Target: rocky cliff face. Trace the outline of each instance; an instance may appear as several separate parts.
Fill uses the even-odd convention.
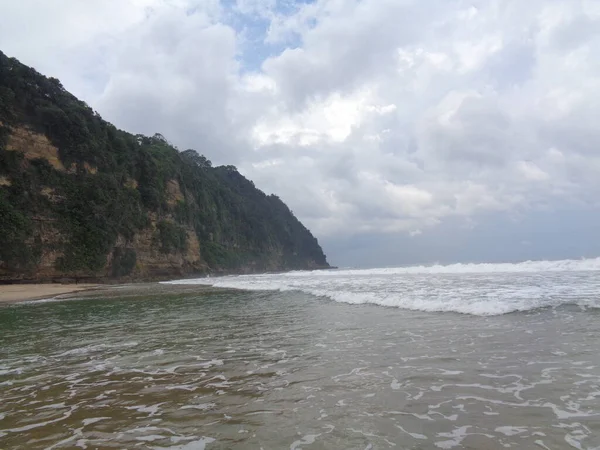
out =
[[[103,121],[99,115],[63,89],[58,80],[46,78],[0,52],[0,281],[46,281],[67,278],[106,280],[140,280],[175,277],[205,273],[251,272],[329,267],[317,241],[277,196],[264,194],[232,166],[216,167],[192,149],[179,152],[160,135],[150,137],[128,134]]]
[[[35,264],[27,270],[10,268],[0,260],[0,281],[49,281],[70,278],[76,279],[85,278],[100,280],[110,280],[116,278],[143,280],[181,276],[193,273],[204,273],[212,270],[201,257],[199,241],[193,229],[186,229],[187,246],[185,251],[165,253],[160,251],[159,238],[156,224],[161,220],[173,220],[171,216],[158,217],[155,213],[147,226],[128,241],[119,235],[111,252],[106,255],[105,265],[101,270],[91,271],[65,271],[59,269],[58,262],[64,255],[63,249],[68,236],[61,232],[60,219],[51,214],[45,215],[32,215],[33,228],[30,239],[25,244],[32,247],[37,245],[40,251]],[[4,151],[17,153],[16,158],[22,157],[22,168],[30,167],[30,161],[46,160],[56,171],[73,174],[77,169],[73,166],[67,170],[59,157],[58,148],[51,143],[47,136],[25,126],[11,127],[4,125],[8,132]],[[131,272],[123,277],[114,276],[114,254],[125,250],[133,251],[136,256],[136,262]],[[178,180],[170,180],[167,184],[167,203],[172,206],[183,199]],[[60,203],[62,199],[53,188],[45,186],[38,192],[51,203]],[[8,187],[13,186],[9,176],[0,176],[0,186]],[[82,170],[92,175],[98,171],[85,162]],[[138,186],[136,180],[129,180],[129,187],[134,189]]]

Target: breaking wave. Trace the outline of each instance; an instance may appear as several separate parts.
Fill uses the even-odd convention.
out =
[[[599,309],[600,276],[600,258],[589,259],[550,261],[529,261],[518,263],[499,263],[463,264],[399,267],[395,268],[299,271],[275,274],[247,275],[167,281],[171,284],[206,285],[255,291],[299,291],[340,302],[352,304],[370,304],[431,312],[452,312],[486,316],[571,304]]]

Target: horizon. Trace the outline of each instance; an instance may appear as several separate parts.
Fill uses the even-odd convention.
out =
[[[109,0],[82,3],[70,0],[56,6],[29,0],[0,4],[0,50],[46,75],[58,78],[66,89],[98,111],[107,120],[130,133],[161,134],[180,149],[193,148],[218,164],[233,164],[265,193],[278,195],[318,239],[332,265],[368,268],[431,264],[534,261],[591,258],[600,256],[600,204],[600,130],[593,120],[600,112],[600,38],[600,5],[591,2],[560,0],[554,2],[482,1],[378,1],[344,2],[329,0],[288,2],[280,1]]]
[[[461,267],[468,268],[476,266],[493,266],[497,267],[504,266],[511,266],[515,267],[519,266],[544,264],[567,263],[585,263],[596,262],[600,263],[600,256],[594,256],[592,257],[587,257],[563,259],[527,260],[499,261],[492,262],[486,261],[475,261],[453,262],[441,263],[443,262],[433,262],[418,264],[403,264],[379,266],[335,266],[325,269],[293,270],[286,272],[268,272],[265,274],[280,274],[302,272],[315,272],[336,270],[339,271],[362,271],[392,269],[415,269],[424,268],[429,269],[438,268]],[[229,277],[246,276],[253,277],[258,274],[230,274],[228,275],[217,275],[217,277]],[[600,269],[600,265],[598,267],[590,267],[583,269],[578,267],[570,270],[576,271],[581,270],[588,271],[596,271]],[[561,266],[556,266],[553,270],[566,270]],[[539,270],[544,271],[549,270],[547,266],[542,268],[540,265]],[[162,281],[159,283],[170,283],[177,280],[171,280],[169,281]],[[186,278],[179,280],[186,280]]]

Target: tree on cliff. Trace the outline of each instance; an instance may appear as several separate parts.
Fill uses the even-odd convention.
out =
[[[327,267],[326,259],[317,241],[278,197],[265,195],[232,166],[214,167],[206,157],[191,149],[180,152],[159,133],[152,136],[134,135],[120,130],[102,119],[98,113],[66,91],[57,79],[48,78],[0,52],[0,279],[34,276],[41,259],[51,254],[56,256],[54,266],[57,273],[81,276],[123,276],[136,273],[136,235],[152,233],[157,255],[180,255],[190,251],[189,238],[194,235],[200,247],[200,263],[191,267],[176,267],[178,272],[205,270],[273,270]],[[43,139],[48,139],[45,154],[35,147]]]

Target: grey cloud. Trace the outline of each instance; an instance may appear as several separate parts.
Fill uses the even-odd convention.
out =
[[[494,98],[484,98],[467,94],[464,98],[457,99],[434,114],[421,131],[422,140],[421,145],[423,151],[434,153],[433,160],[437,162],[442,161],[447,161],[451,163],[471,163],[481,166],[497,166],[505,163],[511,152],[511,120],[508,116],[499,106]],[[455,96],[461,93],[450,93],[448,100]]]
[[[334,262],[343,265],[345,260],[387,263],[546,257],[583,254],[585,237],[594,237],[594,229],[579,222],[587,220],[595,224],[600,192],[600,136],[596,119],[600,114],[600,12],[594,2],[556,1],[476,0],[467,3],[457,0],[363,0],[355,3],[324,0],[281,7],[272,2],[239,1],[231,7],[219,2],[146,0],[74,2],[69,0],[31,15],[32,0],[0,4],[0,44],[3,50],[64,81],[65,86],[81,96],[108,119],[131,132],[162,133],[181,148],[193,147],[218,163],[235,164],[261,188],[278,194],[324,243]],[[244,18],[271,22],[260,54],[250,54]],[[19,27],[26,19],[38,25],[34,35]],[[578,232],[568,248],[556,236]],[[265,59],[262,55],[275,48],[283,48]],[[86,28],[68,26],[73,20]],[[99,20],[114,15],[115,22]]]
[[[488,215],[481,217],[477,226],[472,227],[462,219],[447,220],[443,225],[417,236],[364,233],[354,236],[352,240],[329,237],[322,241],[333,263],[347,267],[373,267],[420,264],[438,264],[492,262],[514,262],[539,259],[576,259],[597,256],[600,252],[600,241],[589,237],[596,235],[600,225],[600,215],[598,211],[569,209],[535,213],[516,221],[501,215]]]
[[[598,40],[598,29],[600,29],[600,17],[592,17],[586,16],[584,12],[580,13],[561,24],[553,34],[551,40],[553,46],[562,51],[572,51],[583,45],[587,44],[592,40]]]
[[[535,47],[528,36],[523,36],[521,40],[513,41],[504,45],[503,49],[491,57],[485,68],[485,75],[490,84],[498,91],[503,91],[524,83],[533,77],[536,61]]]
[[[108,119],[120,124],[131,131],[149,134],[159,131],[183,148],[195,148],[218,161],[224,163],[236,155],[236,144],[233,119],[229,112],[237,66],[235,62],[236,42],[235,32],[225,25],[212,23],[201,13],[189,14],[179,9],[152,19],[139,29],[134,30],[126,35],[126,44],[121,47],[113,58],[110,78],[97,103]]]

